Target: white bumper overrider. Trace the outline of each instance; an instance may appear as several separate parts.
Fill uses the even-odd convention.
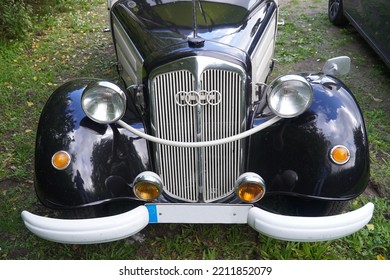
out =
[[[297,217],[274,214],[247,204],[234,205],[224,204],[148,204],[118,215],[100,218],[84,219],[60,219],[37,216],[26,211],[22,211],[22,217],[27,228],[41,238],[61,243],[80,244],[87,244],[108,242],[122,239],[135,234],[151,223],[188,223],[243,224],[247,223],[257,231],[273,238],[291,241],[322,241],[336,239],[353,233],[359,230],[369,222],[373,214],[374,206],[371,202],[363,207],[351,212],[334,216],[318,217]]]
[[[248,224],[256,230],[268,236],[278,239],[292,241],[304,241],[308,242],[332,240],[346,236],[359,230],[365,226],[370,220],[373,214],[374,206],[371,202],[362,207],[351,212],[332,216],[318,217],[306,217],[284,216],[271,213],[255,207],[251,208],[248,215]]]
[[[60,219],[37,216],[26,211],[22,211],[22,217],[27,228],[36,235],[44,239],[61,243],[80,244],[88,244],[108,242],[122,239],[135,234],[148,225],[149,219],[148,209],[144,206],[140,206],[132,210],[118,215],[100,218],[84,219]]]

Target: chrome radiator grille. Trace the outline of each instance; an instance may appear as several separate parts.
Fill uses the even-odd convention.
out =
[[[189,70],[180,70],[157,74],[151,78],[152,123],[153,133],[158,137],[165,139],[184,142],[194,142],[216,140],[238,134],[245,128],[243,102],[245,102],[242,73],[237,71],[218,69],[203,69],[195,73]],[[155,145],[155,159],[157,166],[157,171],[163,180],[165,193],[174,198],[188,202],[210,202],[222,199],[230,195],[234,190],[234,184],[241,172],[242,164],[242,141],[236,141],[227,144],[201,148],[185,148],[160,145]]]

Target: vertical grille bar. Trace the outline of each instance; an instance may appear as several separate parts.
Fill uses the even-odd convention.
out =
[[[241,121],[239,116],[241,116],[241,86],[240,77],[237,73],[226,71],[211,69],[202,73],[202,90],[209,92],[215,90],[221,93],[222,101],[218,106],[204,106],[202,114],[203,118],[202,125],[202,141],[215,140],[232,136],[241,132]],[[226,144],[205,148],[203,165],[204,175],[204,201],[208,202],[220,199],[232,193],[234,184],[239,175],[238,163],[241,161],[239,152],[241,147],[241,143],[237,141]]]
[[[155,77],[153,87],[154,112],[156,121],[155,126],[156,136],[165,139],[176,141],[191,142],[196,141],[195,110],[192,106],[191,108],[177,106],[175,102],[175,93],[182,91],[190,91],[194,90],[194,78],[190,71],[183,71],[171,72]],[[160,175],[164,183],[165,191],[170,195],[190,202],[194,202],[198,201],[198,189],[196,159],[196,149],[192,148],[179,148],[161,145],[156,148],[157,156],[157,161]]]
[[[152,116],[152,126],[157,137],[170,140],[188,142],[197,142],[197,133],[200,129],[200,141],[216,140],[238,134],[243,131],[244,116],[241,103],[246,100],[243,96],[242,79],[238,72],[219,69],[206,69],[198,77],[188,70],[181,70],[159,74],[152,78],[151,86]],[[242,141],[237,141],[223,145],[201,148],[184,148],[167,146],[156,144],[155,158],[159,174],[164,182],[164,190],[170,197],[189,202],[210,202],[222,199],[230,195],[234,190],[234,184],[240,173],[242,165]],[[207,92],[216,91],[220,93],[221,101],[218,105],[205,104],[196,106],[179,106],[175,101],[175,95],[182,91],[186,92],[195,91]],[[202,172],[202,176],[197,176],[198,172]],[[196,126],[198,121],[200,124],[200,128]]]

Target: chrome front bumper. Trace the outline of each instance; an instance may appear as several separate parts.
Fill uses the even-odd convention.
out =
[[[306,217],[284,216],[271,213],[258,208],[253,207],[249,212],[248,219],[248,224],[256,230],[266,235],[277,239],[289,241],[301,241],[308,242],[332,240],[346,236],[356,232],[362,228],[371,220],[374,209],[374,203],[369,203],[364,206],[356,210],[342,214],[330,216],[318,217]]]
[[[361,208],[344,214],[322,217],[297,217],[274,214],[250,205],[196,204],[149,204],[145,206],[140,206],[130,211],[117,215],[101,218],[71,220],[59,219],[37,216],[26,211],[22,211],[22,218],[27,228],[41,238],[56,242],[75,244],[87,244],[108,242],[122,239],[135,234],[143,229],[150,223],[201,223],[248,224],[257,231],[266,235],[280,240],[309,242],[330,240],[340,238],[351,234],[363,228],[372,218],[374,206],[371,202]]]
[[[79,244],[88,244],[109,242],[122,239],[135,234],[148,225],[148,211],[145,206],[142,206],[130,211],[117,215],[102,218],[82,219],[58,219],[39,216],[23,210],[21,215],[26,227],[32,232],[41,238],[60,243]]]

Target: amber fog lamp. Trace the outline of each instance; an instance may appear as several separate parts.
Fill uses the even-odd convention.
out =
[[[71,160],[71,156],[66,152],[64,151],[59,151],[55,153],[52,158],[52,166],[58,170],[63,170],[67,168],[70,164]]]
[[[163,186],[161,178],[156,174],[152,172],[146,171],[148,172],[143,172],[136,177],[133,184],[133,189],[135,196],[141,200],[150,201],[151,201],[157,198],[162,192]]]
[[[337,164],[340,165],[344,164],[348,162],[350,158],[350,153],[347,147],[346,147],[342,145],[338,145],[334,147],[333,147],[331,151],[330,152],[330,156],[332,161]]]
[[[264,197],[265,191],[265,185],[264,181],[258,174],[254,173],[243,173],[237,180],[235,187],[237,196],[244,202],[249,203],[253,203],[258,201]]]

